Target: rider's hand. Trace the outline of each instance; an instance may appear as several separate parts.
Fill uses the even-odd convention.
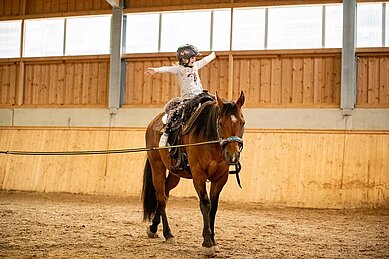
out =
[[[147,68],[145,72],[144,73],[145,76],[150,77],[156,74],[157,73],[154,68]]]

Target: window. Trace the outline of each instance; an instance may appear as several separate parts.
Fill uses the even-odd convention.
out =
[[[97,54],[110,54],[110,22],[111,16],[97,16],[95,17],[67,18],[66,33],[66,55],[74,55]]]
[[[26,57],[51,56],[59,56],[63,55],[64,28],[64,19],[60,18],[59,19],[29,20],[25,20],[25,31],[24,52],[23,56]]]
[[[329,48],[342,48],[342,44],[343,22],[343,10],[342,5],[327,5],[325,11],[326,9],[325,14],[326,15],[325,20],[325,43],[324,47]]]
[[[232,50],[245,50],[264,49],[265,29],[265,9],[261,8],[256,8],[254,9],[234,9],[233,18],[233,27]]]
[[[133,53],[137,53],[158,52],[159,30],[159,21],[160,13],[154,13],[152,14],[135,14],[127,15],[127,21],[126,44],[126,52]]]
[[[11,58],[20,57],[20,51],[21,29],[21,22],[20,20],[18,21],[12,21],[0,22],[0,58]]]
[[[378,3],[376,4],[358,4],[357,9],[357,47],[378,47],[382,46],[382,4]]]
[[[343,12],[342,4],[325,5],[273,6],[257,8],[244,8],[166,12],[127,14],[126,39],[125,53],[175,52],[178,46],[188,43],[197,46],[199,50],[207,51],[212,50],[218,51],[231,50],[248,50],[279,49],[342,48]],[[41,57],[50,56],[110,54],[110,43],[111,15],[73,17],[65,18],[33,19],[24,20],[24,28],[23,51],[20,50],[23,21],[0,21],[0,58],[13,58],[20,57],[20,51],[23,57]],[[357,5],[356,43],[358,47],[380,47],[389,46],[389,3],[362,3]],[[231,29],[231,16],[233,20]]]
[[[184,44],[193,44],[200,50],[210,50],[210,29],[211,11],[192,11],[190,12],[171,12],[162,14],[161,35],[161,52],[169,52],[176,51],[177,47]]]
[[[268,49],[292,49],[315,48],[322,48],[322,6],[304,6],[302,7],[285,7],[269,8]]]
[[[213,12],[213,24],[212,45],[212,50],[229,50],[230,48],[230,37],[231,13],[230,9],[226,9],[224,10],[217,10]]]

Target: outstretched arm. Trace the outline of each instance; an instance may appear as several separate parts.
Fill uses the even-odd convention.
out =
[[[199,69],[200,69],[206,65],[214,59],[216,58],[216,56],[215,52],[212,52],[211,54],[205,57],[199,61],[195,62],[198,68]]]
[[[149,77],[153,76],[157,73],[171,73],[176,74],[178,70],[178,67],[176,66],[165,66],[163,67],[153,68],[151,67],[146,69],[146,71],[144,73],[145,76]]]

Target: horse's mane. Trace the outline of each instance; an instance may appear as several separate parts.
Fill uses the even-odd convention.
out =
[[[218,134],[217,125],[217,120],[219,109],[219,107],[214,103],[204,108],[196,120],[194,124],[194,135],[202,137],[207,141],[217,140],[219,138]],[[236,114],[238,109],[235,103],[231,101],[224,101],[223,110],[222,108],[220,116],[224,117],[232,114]]]

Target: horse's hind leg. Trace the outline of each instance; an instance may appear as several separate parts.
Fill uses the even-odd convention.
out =
[[[161,205],[161,214],[163,226],[163,234],[167,242],[171,243],[175,243],[175,241],[174,237],[171,232],[170,226],[169,226],[165,208],[166,208],[168,197],[169,199],[169,192],[179,184],[180,178],[170,173],[169,174],[165,183],[165,203],[163,208]]]
[[[180,177],[176,176],[171,173],[170,172],[166,180],[165,189],[165,194],[167,198],[169,198],[169,194],[171,190],[175,188],[178,184],[180,180]]]
[[[149,238],[157,238],[158,236],[157,232],[158,226],[160,223],[160,214],[158,208],[152,220],[152,224],[149,227],[147,231],[147,234]]]
[[[166,240],[170,242],[174,242],[174,237],[171,232],[166,213],[167,193],[171,190],[166,188],[166,185],[171,186],[176,186],[179,182],[175,183],[176,179],[172,178],[166,178],[166,170],[162,162],[162,161],[152,165],[153,179],[153,184],[156,190],[157,208],[156,213],[149,228],[151,232],[156,233],[158,225],[162,217],[163,230],[163,234]]]

